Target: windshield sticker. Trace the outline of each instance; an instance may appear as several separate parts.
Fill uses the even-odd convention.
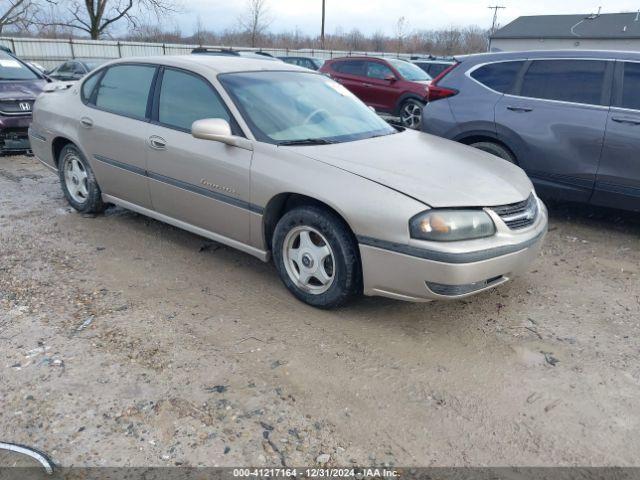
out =
[[[21,66],[19,62],[15,60],[7,59],[0,59],[0,65],[1,67],[10,68],[21,68]]]

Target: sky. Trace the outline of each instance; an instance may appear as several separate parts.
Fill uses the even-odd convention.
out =
[[[326,32],[331,33],[339,29],[347,31],[357,28],[365,33],[372,33],[379,30],[392,36],[398,18],[404,15],[409,23],[409,30],[445,28],[451,26],[476,25],[486,29],[491,26],[493,11],[488,9],[488,5],[501,5],[507,7],[499,11],[498,24],[505,25],[519,16],[524,15],[593,13],[602,5],[604,13],[615,13],[623,11],[637,11],[640,7],[640,0],[612,0],[608,2],[584,0],[326,0]],[[246,0],[182,0],[183,11],[166,26],[178,25],[184,34],[192,33],[199,17],[207,30],[220,31],[237,26],[237,18],[246,10]],[[298,29],[307,34],[319,34],[322,0],[267,0],[272,20],[271,31],[292,31]]]

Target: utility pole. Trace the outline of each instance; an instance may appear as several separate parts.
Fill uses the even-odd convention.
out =
[[[325,0],[322,0],[322,11],[321,32],[321,49],[325,50]]]
[[[501,9],[505,9],[506,7],[498,5],[494,5],[496,6],[489,6],[488,8],[494,10],[492,25],[489,36],[488,49],[490,52],[491,48],[491,38],[494,34],[496,29],[497,23],[498,11]]]

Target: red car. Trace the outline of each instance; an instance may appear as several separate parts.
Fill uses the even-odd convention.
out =
[[[420,128],[422,110],[427,101],[428,89],[431,78],[428,74],[414,64],[400,59],[368,57],[346,57],[326,61],[320,70],[346,87],[365,103],[374,108],[377,112],[384,113],[400,117],[402,124],[407,127],[416,129]]]

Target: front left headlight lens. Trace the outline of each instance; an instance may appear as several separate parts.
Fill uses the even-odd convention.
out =
[[[436,209],[416,215],[409,222],[411,238],[435,241],[450,241],[467,240],[488,237],[494,235],[496,231],[495,225],[487,213],[481,210],[444,210]]]

